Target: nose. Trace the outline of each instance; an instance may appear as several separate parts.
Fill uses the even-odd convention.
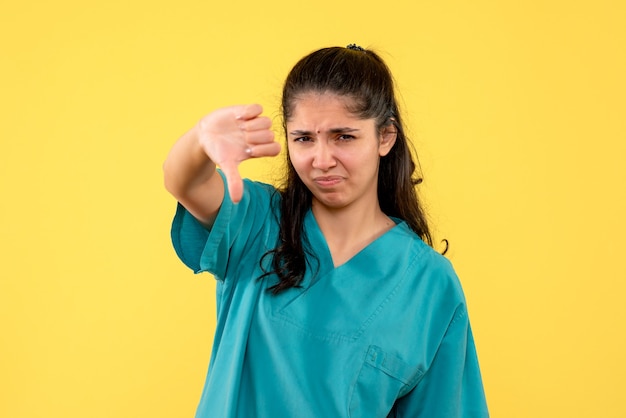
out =
[[[315,168],[324,171],[326,171],[336,165],[336,162],[331,145],[326,142],[328,141],[316,141],[312,165],[314,169]]]

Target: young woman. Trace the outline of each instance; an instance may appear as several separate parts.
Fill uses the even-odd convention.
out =
[[[245,159],[279,154],[280,148],[271,130],[271,123],[258,105],[228,107],[211,112],[175,144],[164,165],[166,187],[179,202],[172,229],[173,244],[180,259],[195,272],[211,272],[217,280],[217,326],[208,374],[196,417],[209,417],[373,417],[488,417],[476,354],[462,289],[450,263],[428,245],[431,241],[427,223],[415,191],[414,165],[396,102],[392,77],[386,65],[374,52],[352,45],[318,50],[300,60],[287,77],[282,96],[283,125],[288,149],[286,179],[280,188],[240,178],[236,166]]]

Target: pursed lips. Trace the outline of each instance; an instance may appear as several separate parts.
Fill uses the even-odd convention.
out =
[[[344,179],[340,176],[320,176],[314,178],[314,182],[320,186],[323,187],[330,187],[335,185],[341,182]]]

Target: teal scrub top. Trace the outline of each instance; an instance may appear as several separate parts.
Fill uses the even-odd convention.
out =
[[[488,417],[482,382],[462,288],[450,263],[427,245],[402,221],[396,219],[396,225],[344,264],[335,268],[326,242],[311,211],[306,215],[304,229],[317,259],[309,258],[303,285],[274,295],[266,289],[277,282],[275,275],[259,280],[264,268],[270,269],[270,257],[262,257],[277,244],[280,197],[272,186],[245,180],[243,200],[234,205],[227,194],[210,232],[179,204],[172,226],[173,245],[180,259],[197,273],[210,272],[217,280],[217,323],[209,368],[196,417],[322,418],[341,417],[383,418],[388,417]]]

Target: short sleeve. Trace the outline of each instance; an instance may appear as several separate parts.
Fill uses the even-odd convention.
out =
[[[391,415],[397,418],[489,418],[473,336],[465,307],[461,306],[457,310],[453,319],[450,324],[431,365],[417,386],[406,395],[398,400]]]
[[[244,191],[242,199],[239,203],[233,204],[225,186],[225,196],[214,223],[210,229],[206,228],[198,221],[179,203],[172,223],[171,234],[172,243],[176,253],[183,263],[196,273],[208,272],[214,275],[216,279],[223,280],[226,276],[229,264],[239,262],[247,253],[246,249],[254,245],[254,241],[260,237],[267,237],[267,229],[271,223],[267,220],[271,213],[271,202],[275,192],[273,186],[244,179]],[[218,171],[225,182],[223,173]]]

